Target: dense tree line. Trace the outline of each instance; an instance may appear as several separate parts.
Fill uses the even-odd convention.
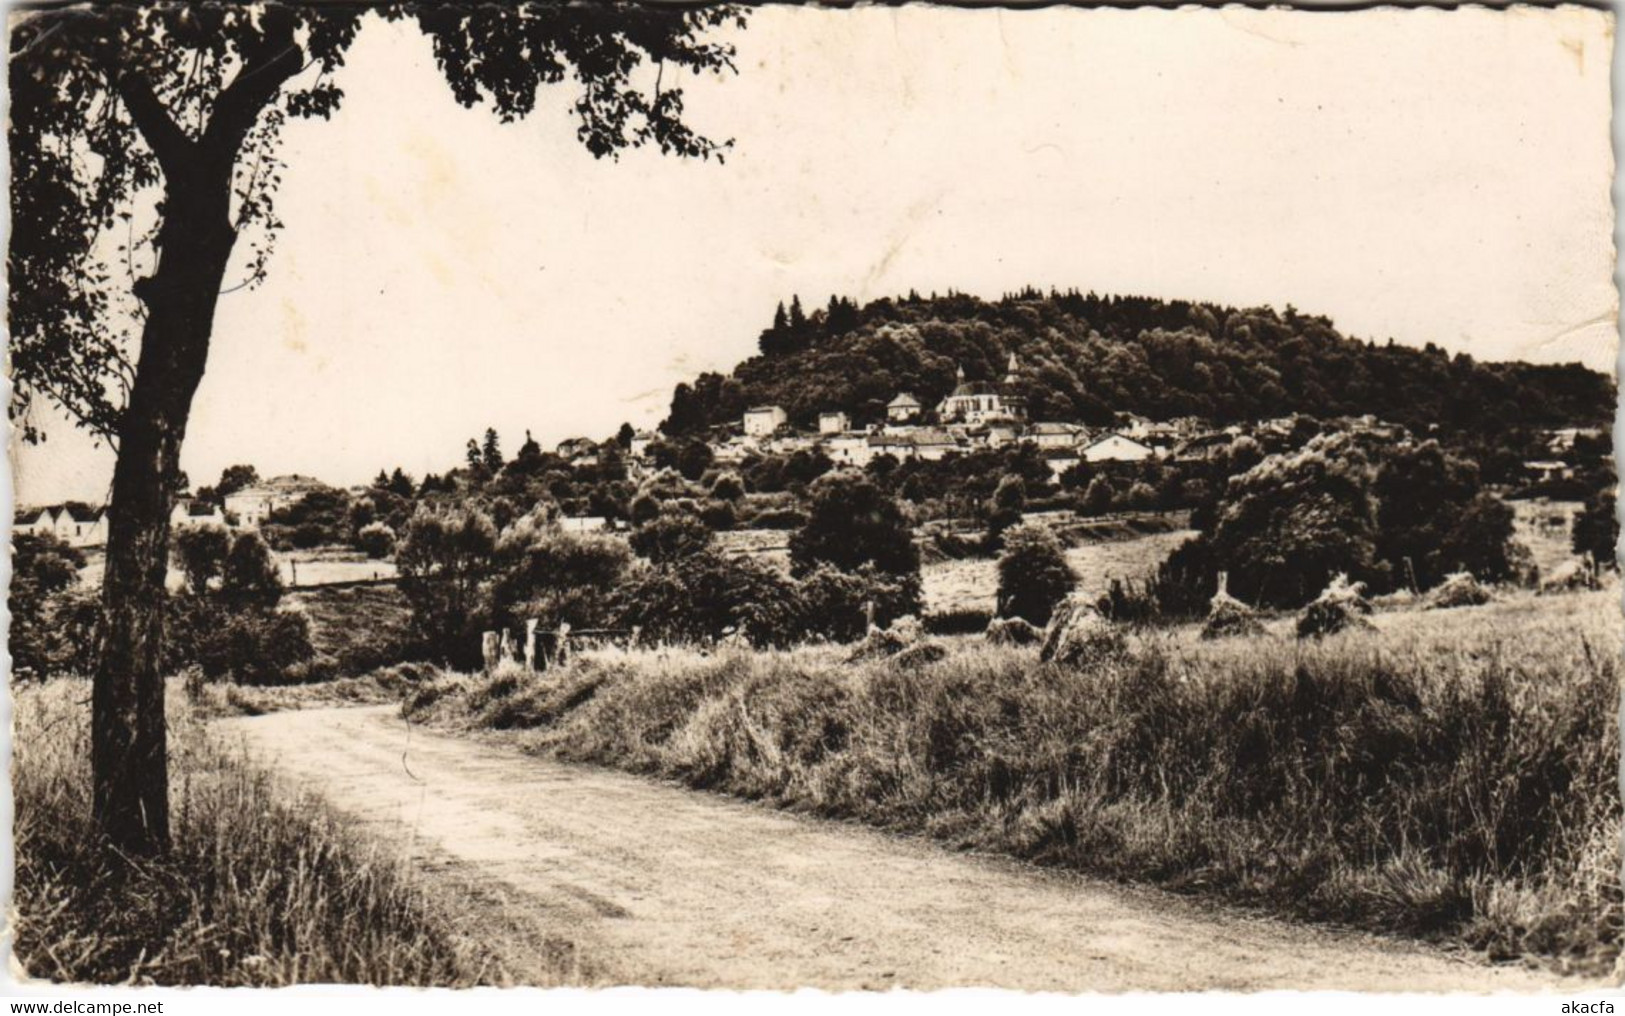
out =
[[[1306,412],[1322,416],[1371,414],[1422,431],[1435,424],[1448,435],[1500,434],[1515,429],[1605,425],[1612,417],[1615,390],[1611,378],[1576,364],[1487,363],[1437,348],[1362,341],[1341,335],[1328,318],[1266,308],[1241,309],[1190,302],[1028,290],[992,302],[961,294],[879,300],[861,307],[842,297],[804,316],[798,299],[762,333],[761,354],[738,365],[730,375],[709,372],[677,387],[662,431],[674,437],[737,421],[749,405],[778,404],[798,426],[811,427],[820,411],[844,410],[858,423],[879,422],[891,397],[906,390],[930,406],[953,390],[960,365],[970,379],[1001,379],[1013,352],[1023,365],[1016,385],[1035,418],[1106,425],[1124,411],[1162,420],[1194,415],[1226,424]]]

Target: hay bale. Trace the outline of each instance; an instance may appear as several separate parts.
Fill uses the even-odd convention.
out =
[[[1254,610],[1221,589],[1211,600],[1209,613],[1200,637],[1208,640],[1229,637],[1254,637],[1264,634],[1265,629]]]
[[[1297,623],[1298,638],[1319,637],[1347,630],[1373,627],[1368,619],[1374,608],[1365,596],[1365,583],[1351,582],[1345,574],[1337,574],[1316,600],[1309,604],[1299,616]]]
[[[1043,640],[1044,632],[1023,618],[995,618],[989,621],[984,633],[987,642],[994,645],[1023,646],[1035,644]]]
[[[847,662],[854,663],[887,658],[908,647],[909,643],[896,632],[886,629],[872,629],[854,648],[847,658]]]
[[[1057,606],[1046,631],[1040,657],[1041,661],[1077,665],[1085,665],[1123,652],[1126,648],[1126,640],[1096,606],[1081,594],[1075,592],[1070,594]]]
[[[948,651],[942,644],[932,641],[925,641],[908,646],[891,657],[889,662],[898,668],[907,669],[919,668],[943,660],[949,655]]]
[[[1459,572],[1448,575],[1443,582],[1428,593],[1425,602],[1425,609],[1443,609],[1456,607],[1481,605],[1489,602],[1494,598],[1492,593],[1469,572]]]
[[[1596,589],[1600,588],[1601,584],[1594,570],[1587,566],[1585,562],[1574,560],[1565,563],[1556,569],[1541,582],[1539,590],[1540,594],[1558,593]]]

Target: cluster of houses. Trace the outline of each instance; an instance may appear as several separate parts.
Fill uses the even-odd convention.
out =
[[[227,495],[224,499],[224,508],[212,502],[186,498],[178,499],[171,511],[170,524],[172,530],[212,526],[252,529],[260,526],[273,511],[293,504],[313,491],[325,489],[326,485],[311,477],[291,474],[277,477]],[[13,534],[51,535],[78,549],[105,546],[108,536],[107,509],[74,503],[49,507],[28,509],[16,513]]]
[[[1042,449],[1055,477],[1080,462],[1137,462],[1170,455],[1181,443],[1203,432],[1202,421],[1191,419],[1163,423],[1135,418],[1116,428],[1094,429],[1067,422],[1029,422],[1025,401],[1016,390],[1018,363],[1013,354],[1002,382],[967,381],[961,367],[956,388],[930,411],[913,393],[900,392],[887,404],[885,422],[857,429],[846,412],[821,412],[816,433],[795,430],[782,406],[755,406],[744,412],[738,433],[710,444],[717,463],[737,463],[754,454],[784,454],[821,449],[837,467],[862,468],[881,456],[938,461],[952,454],[1025,442]],[[633,438],[631,453],[642,458],[656,435],[641,432]]]

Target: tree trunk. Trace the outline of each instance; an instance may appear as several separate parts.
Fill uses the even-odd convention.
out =
[[[167,754],[162,663],[170,514],[179,472],[179,459],[193,398],[203,373],[216,304],[235,237],[228,215],[232,160],[213,157],[200,148],[185,171],[166,181],[165,221],[159,238],[160,260],[157,272],[136,287],[148,311],[135,383],[119,429],[119,445],[109,508],[109,535],[103,593],[104,628],[93,690],[92,755],[95,821],[109,842],[128,853],[153,853],[169,844]]]

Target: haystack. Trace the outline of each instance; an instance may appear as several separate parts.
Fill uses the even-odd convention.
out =
[[[983,637],[991,644],[996,645],[1022,646],[1036,644],[1044,638],[1044,632],[1023,618],[993,618],[988,624]]]
[[[1250,637],[1264,634],[1265,629],[1254,610],[1228,593],[1226,573],[1220,572],[1218,590],[1210,602],[1210,610],[1201,634],[1202,639],[1215,639],[1229,637]]]
[[[1318,598],[1307,606],[1299,616],[1297,624],[1298,638],[1318,637],[1346,630],[1372,627],[1368,617],[1372,612],[1372,605],[1365,595],[1365,583],[1350,582],[1346,574],[1339,574],[1335,576]]]
[[[1123,652],[1127,648],[1124,637],[1091,601],[1079,593],[1075,592],[1068,595],[1055,609],[1046,632],[1040,656],[1040,660],[1075,665],[1086,665]]]
[[[1448,575],[1440,585],[1428,592],[1425,602],[1425,609],[1440,609],[1480,605],[1491,601],[1494,595],[1469,572],[1458,572]]]
[[[945,659],[949,654],[947,649],[940,643],[933,641],[925,641],[908,646],[889,658],[889,662],[894,666],[905,669],[921,667]]]

